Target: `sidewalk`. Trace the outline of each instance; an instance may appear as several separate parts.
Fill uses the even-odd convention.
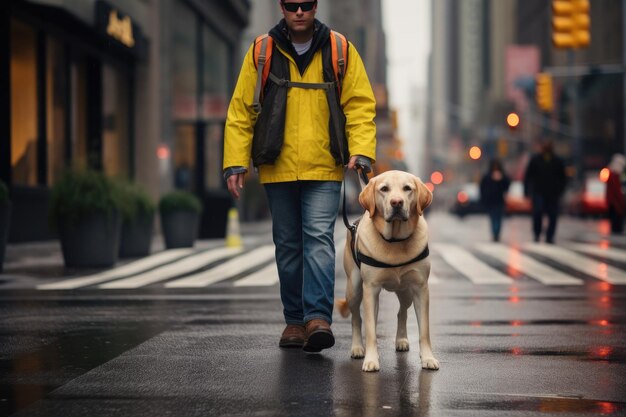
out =
[[[12,277],[22,279],[26,277],[47,278],[57,278],[94,273],[110,268],[65,268],[61,248],[60,241],[58,239],[48,241],[19,243],[11,243],[7,245],[2,275],[4,279]],[[240,223],[240,230],[244,244],[249,243],[260,236],[267,236],[271,241],[271,220],[264,221]],[[225,238],[217,239],[200,239],[195,241],[194,248],[199,250],[218,247],[225,244]],[[157,253],[165,249],[163,235],[155,233],[151,248],[151,254]],[[120,266],[139,258],[120,258],[115,266]]]

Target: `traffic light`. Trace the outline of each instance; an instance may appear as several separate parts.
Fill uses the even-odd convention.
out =
[[[552,111],[554,106],[553,100],[553,96],[552,77],[549,73],[538,73],[535,78],[536,82],[536,101],[538,106],[540,110],[548,112]]]
[[[553,43],[556,48],[579,48],[588,47],[590,43],[590,18],[589,13],[590,5],[589,0],[552,0],[552,20],[553,32],[552,37]]]
[[[518,114],[514,112],[512,112],[508,114],[506,118],[506,122],[509,128],[512,130],[516,129],[519,125],[520,123],[520,118]]]

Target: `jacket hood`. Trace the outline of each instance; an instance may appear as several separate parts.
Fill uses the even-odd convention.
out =
[[[311,61],[314,54],[329,40],[330,32],[330,28],[315,18],[314,25],[314,33],[310,49],[303,55],[299,56],[295,50],[291,41],[286,23],[284,19],[281,19],[281,21],[269,31],[269,34],[274,40],[280,48],[289,53],[297,64],[301,74],[303,73]]]

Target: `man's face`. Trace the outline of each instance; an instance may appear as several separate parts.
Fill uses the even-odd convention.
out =
[[[295,34],[299,34],[309,32],[313,29],[317,5],[317,1],[289,0],[281,1],[281,7],[288,29]]]

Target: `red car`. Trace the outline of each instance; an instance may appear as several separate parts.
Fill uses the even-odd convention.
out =
[[[531,200],[524,195],[524,189],[522,181],[513,181],[510,185],[507,193],[505,197],[505,212],[508,214],[530,214],[532,211],[532,204]]]
[[[586,179],[582,189],[573,192],[567,204],[567,210],[569,214],[585,217],[588,216],[602,216],[606,214],[608,210],[605,196],[606,190],[606,183],[594,176]]]

